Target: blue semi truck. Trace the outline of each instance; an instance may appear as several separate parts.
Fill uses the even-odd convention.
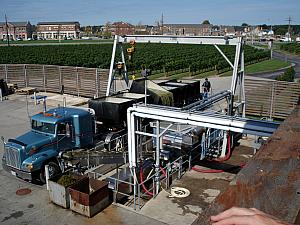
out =
[[[31,121],[31,130],[28,132],[14,139],[10,139],[4,144],[5,150],[2,160],[3,169],[10,171],[14,175],[23,179],[31,181],[39,181],[45,184],[45,165],[49,165],[49,173],[50,177],[60,173],[61,169],[57,157],[62,151],[79,148],[85,148],[93,145],[95,133],[96,133],[95,118],[93,110],[86,108],[59,107],[32,116]]]
[[[4,146],[5,151],[2,160],[3,168],[9,171],[16,176],[31,181],[39,181],[45,184],[45,165],[48,165],[50,177],[54,176],[63,170],[63,166],[59,161],[59,155],[73,149],[88,149],[101,143],[105,146],[108,145],[108,151],[113,144],[112,141],[119,136],[126,133],[126,110],[135,103],[142,102],[145,97],[142,93],[144,92],[144,88],[141,84],[143,80],[136,80],[130,92],[121,93],[108,97],[89,100],[89,108],[61,107],[55,108],[48,111],[42,112],[31,117],[31,130],[28,132],[14,139],[8,139]],[[158,89],[159,95],[155,93],[153,88],[156,84],[151,85],[152,89],[150,90],[147,102],[151,102],[155,104],[164,104],[172,103],[179,106],[191,100],[195,100],[199,97],[200,81],[187,82],[189,83],[177,82],[169,82],[160,83],[160,86],[171,86],[173,92],[169,92],[161,87]],[[166,101],[162,100],[171,95],[174,100]],[[162,93],[165,95],[163,99]]]
[[[4,169],[9,171],[16,176],[26,180],[45,183],[45,165],[48,165],[50,178],[63,171],[64,164],[60,163],[63,156],[71,150],[86,150],[96,146],[100,146],[110,151],[115,139],[126,133],[126,112],[127,108],[144,99],[144,95],[133,93],[122,93],[112,96],[89,100],[89,108],[71,107],[61,107],[48,110],[37,114],[31,117],[31,130],[28,132],[14,139],[8,139],[4,146],[5,151],[2,160],[2,164]]]

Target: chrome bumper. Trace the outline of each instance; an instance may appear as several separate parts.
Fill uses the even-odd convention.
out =
[[[7,165],[5,160],[3,158],[2,161],[2,165],[3,169],[9,172],[13,175],[22,179],[32,181],[33,179],[33,174],[30,172],[23,171],[13,167]]]

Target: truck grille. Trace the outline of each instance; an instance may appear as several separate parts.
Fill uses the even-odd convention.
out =
[[[6,160],[6,164],[9,166],[20,169],[21,163],[20,155],[18,150],[10,147],[6,147],[8,148],[5,148],[5,155],[4,153]]]

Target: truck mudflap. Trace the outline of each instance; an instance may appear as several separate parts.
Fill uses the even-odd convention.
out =
[[[33,178],[33,173],[24,171],[18,169],[7,165],[5,160],[2,159],[2,165],[3,169],[9,172],[13,175],[22,179],[31,181],[35,178]]]

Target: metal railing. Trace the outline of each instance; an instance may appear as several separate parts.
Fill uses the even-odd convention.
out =
[[[156,188],[155,181],[156,183],[157,173],[159,173],[160,183],[164,185],[167,190],[170,186],[170,178],[177,174],[176,179],[180,179],[186,170],[190,170],[191,168],[192,161],[199,156],[200,153],[193,157],[191,156],[193,151],[197,151],[200,147],[200,143],[192,149],[189,157],[186,157],[186,160],[182,155],[173,161],[166,164],[166,166],[162,168],[165,171],[166,175],[165,177],[162,171],[156,172],[146,178],[143,182],[139,182],[135,172],[131,169],[127,167],[126,169],[129,169],[131,173],[130,180],[125,180],[119,179],[119,168],[116,169],[116,177],[111,176],[107,177],[106,174],[102,174],[97,172],[89,172],[94,179],[108,179],[112,181],[114,187],[112,188],[113,194],[113,199],[116,204],[117,200],[117,195],[119,195],[130,198],[128,205],[135,210],[139,210],[143,207],[142,200],[143,199],[155,198],[158,191],[154,188]],[[152,183],[148,190],[149,192],[154,193],[153,196],[149,196],[147,193],[142,191],[143,187],[141,187],[146,184]],[[130,190],[133,190],[133,194],[129,193],[122,192],[119,187],[127,185]]]
[[[224,132],[223,130],[215,129],[208,129],[203,135],[201,143],[201,160],[208,156],[213,157],[219,157],[222,153],[222,148],[224,136]]]

